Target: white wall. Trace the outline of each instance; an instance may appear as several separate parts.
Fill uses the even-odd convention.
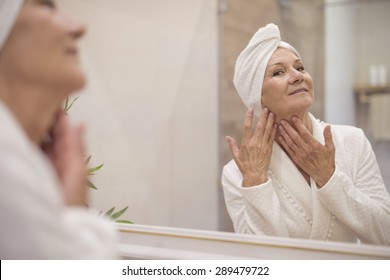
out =
[[[390,59],[389,49],[390,43],[390,0],[367,1],[351,0],[346,1],[336,0],[326,0],[325,11],[325,115],[325,121],[336,124],[361,125],[370,140],[377,158],[384,182],[390,193],[390,142],[378,142],[370,137],[371,128],[369,124],[371,108],[368,104],[361,116],[355,116],[355,98],[353,90],[353,86],[367,86],[369,82],[369,65],[384,65],[387,69],[387,81],[389,81]],[[390,118],[383,123],[390,124]],[[388,118],[388,115],[382,117]]]
[[[105,211],[115,205],[118,210],[125,206],[130,206],[123,218],[141,224],[207,229],[217,229],[218,224],[217,191],[219,183],[218,164],[218,51],[217,0],[118,0],[114,1],[94,0],[61,0],[59,5],[88,24],[88,32],[81,44],[82,60],[90,81],[69,113],[73,119],[85,121],[87,128],[86,135],[89,152],[92,156],[92,165],[104,163],[104,167],[92,179],[100,190],[92,191],[92,206]]]
[[[352,6],[325,5],[325,92],[324,103],[325,121],[334,124],[346,124],[355,125],[353,86],[354,82],[355,70],[357,33],[356,26],[356,8]]]
[[[389,54],[390,38],[390,19],[389,15],[390,11],[390,1],[326,0],[325,11],[325,120],[330,123],[356,125],[355,106],[353,87],[359,85],[367,85],[369,81],[369,65],[384,65],[390,70],[390,58]]]

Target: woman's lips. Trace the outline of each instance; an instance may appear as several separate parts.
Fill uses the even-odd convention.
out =
[[[299,88],[301,89],[298,89],[288,94],[289,95],[293,95],[297,93],[303,92],[307,92],[307,89],[303,88]]]

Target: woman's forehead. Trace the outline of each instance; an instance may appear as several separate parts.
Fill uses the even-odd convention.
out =
[[[287,63],[291,63],[302,62],[302,60],[295,54],[291,51],[287,49],[283,48],[277,48],[273,54],[272,55],[268,63],[269,66]]]

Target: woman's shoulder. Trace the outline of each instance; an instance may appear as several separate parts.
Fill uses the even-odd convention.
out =
[[[347,150],[354,153],[358,151],[364,150],[367,148],[362,148],[367,146],[369,142],[363,130],[360,128],[353,126],[349,125],[329,124],[325,125],[331,125],[332,138],[336,146],[340,146],[340,145],[344,146]]]
[[[324,128],[330,125],[331,129],[332,135],[336,136],[349,137],[354,137],[365,138],[365,136],[364,131],[360,128],[354,126],[348,125],[334,124],[325,122],[319,119],[316,119],[312,114],[311,116],[312,120],[314,120],[318,123]]]
[[[331,129],[332,133],[340,134],[344,136],[345,137],[365,137],[364,131],[360,128],[354,126],[348,125],[328,124],[331,125]]]
[[[335,124],[329,123],[316,119],[315,121],[322,127],[321,130],[327,126],[331,126],[331,131],[333,140],[336,145],[345,145],[349,147],[353,147],[357,148],[368,141],[364,131],[360,128],[353,126],[349,125]],[[313,116],[310,117],[314,118]],[[321,133],[323,132],[318,132]]]

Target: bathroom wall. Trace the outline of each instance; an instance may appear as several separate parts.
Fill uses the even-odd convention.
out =
[[[373,0],[369,1],[359,0],[342,1],[338,0],[327,0],[325,8],[325,120],[331,123],[353,125],[361,127],[371,142],[378,161],[385,184],[390,192],[390,141],[377,141],[371,136],[370,114],[374,108],[369,103],[362,106],[361,115],[357,115],[356,106],[359,106],[353,87],[369,85],[369,71],[370,65],[384,65],[387,69],[387,80],[389,85],[390,58],[389,54],[390,34],[389,30],[390,26],[390,0]],[[388,120],[383,123],[389,125],[390,121],[389,114],[382,116]]]
[[[390,11],[390,1],[385,1],[381,0],[371,1],[351,0],[347,1],[333,0],[327,0],[325,7],[325,94],[325,119],[332,123],[356,125],[355,106],[355,96],[353,90],[354,86],[368,85],[369,79],[369,65],[384,65],[390,70],[390,61],[388,49],[390,42],[390,34],[388,30],[390,26],[390,19],[388,15]]]
[[[119,0],[114,1],[96,0],[63,0],[58,2],[65,10],[86,22],[89,30],[81,43],[81,58],[88,77],[88,83],[85,89],[74,96],[80,96],[70,111],[70,117],[75,121],[82,121],[87,125],[86,136],[88,151],[92,156],[90,167],[103,163],[103,168],[91,179],[99,189],[91,192],[91,207],[105,211],[114,206],[119,210],[126,206],[130,207],[121,218],[130,220],[138,224],[182,227],[202,229],[217,229],[218,223],[217,195],[218,181],[218,7],[216,0],[139,0],[135,1]]]

